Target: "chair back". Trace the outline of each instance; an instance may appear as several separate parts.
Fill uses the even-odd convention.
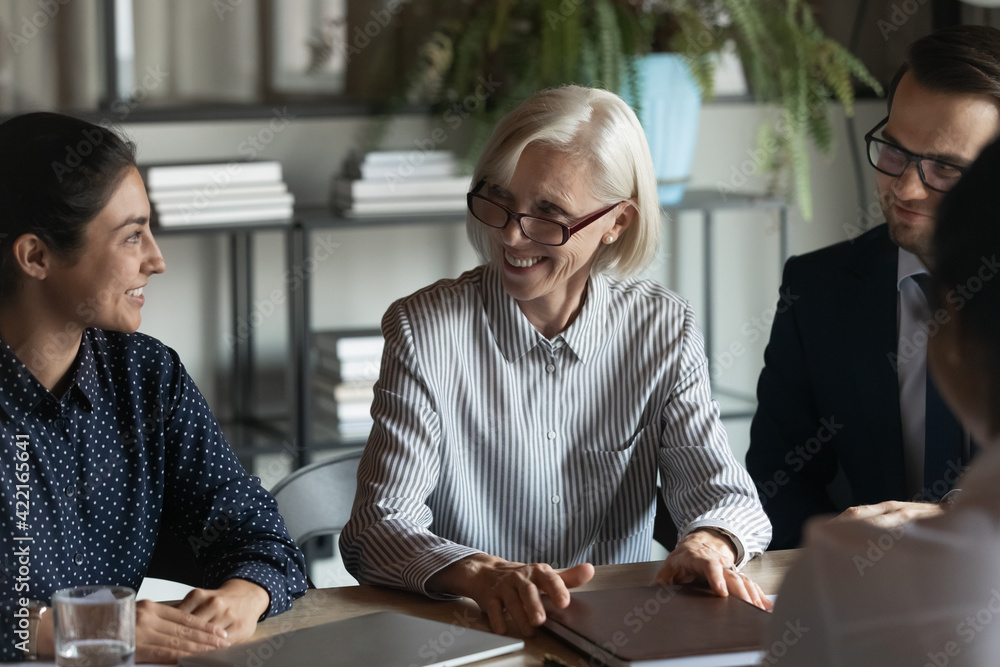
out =
[[[350,516],[357,485],[357,470],[363,447],[309,465],[294,471],[275,485],[271,492],[277,501],[289,533],[299,546],[314,537],[339,533],[345,526]]]

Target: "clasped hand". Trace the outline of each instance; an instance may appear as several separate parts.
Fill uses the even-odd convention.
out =
[[[228,646],[250,637],[256,629],[257,620],[269,606],[269,595],[263,588],[251,582],[240,579],[231,579],[215,590],[193,589],[184,599],[174,606],[143,600],[136,604],[136,663],[176,663],[181,657]]]

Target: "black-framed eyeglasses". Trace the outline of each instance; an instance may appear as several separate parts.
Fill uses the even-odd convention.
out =
[[[966,172],[967,168],[946,161],[913,153],[892,142],[873,136],[889,121],[887,116],[865,135],[869,162],[877,171],[893,177],[901,177],[911,162],[915,164],[921,181],[927,188],[939,192],[948,192]]]
[[[485,225],[499,229],[505,228],[512,219],[517,221],[525,237],[542,245],[557,246],[564,245],[572,235],[603,216],[620,204],[620,201],[572,223],[567,223],[525,214],[517,213],[477,192],[486,181],[480,181],[473,190],[467,194],[468,207],[473,216]]]

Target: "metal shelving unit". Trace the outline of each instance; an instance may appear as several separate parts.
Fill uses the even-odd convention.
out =
[[[312,232],[319,229],[351,229],[402,225],[459,224],[465,221],[465,214],[418,214],[407,216],[368,218],[344,218],[323,207],[297,209],[293,220],[243,225],[219,225],[155,229],[158,235],[195,234],[227,234],[230,238],[232,317],[235,338],[231,392],[234,420],[223,424],[227,437],[240,459],[247,463],[253,456],[285,452],[293,455],[296,468],[308,464],[310,452],[326,449],[356,447],[364,445],[364,438],[313,441],[310,432],[309,379],[310,368],[312,279],[308,272],[300,270],[298,285],[288,287],[290,359],[286,415],[267,418],[259,416],[254,403],[255,387],[252,326],[239,336],[238,322],[248,322],[253,306],[253,236],[260,231],[284,231],[286,238],[286,272],[303,266],[310,252]],[[712,349],[714,294],[713,276],[714,260],[715,214],[721,211],[743,209],[772,209],[778,212],[780,225],[780,255],[782,264],[788,255],[788,216],[786,203],[778,199],[748,194],[724,195],[715,190],[689,190],[681,202],[663,209],[671,214],[687,211],[701,211],[703,220],[703,269],[705,312],[701,314],[706,342],[706,354],[711,359]],[[713,387],[723,406],[723,416],[727,418],[751,417],[755,407],[755,397],[721,387]]]

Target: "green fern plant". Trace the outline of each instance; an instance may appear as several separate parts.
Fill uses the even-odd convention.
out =
[[[881,87],[861,62],[820,30],[807,3],[802,0],[461,0],[439,1],[432,15],[441,17],[433,27],[408,92],[409,101],[430,102],[438,112],[455,108],[482,77],[493,76],[503,81],[497,92],[473,110],[464,110],[476,123],[467,157],[474,160],[498,118],[526,97],[543,88],[570,83],[603,87],[639,99],[636,59],[656,48],[683,55],[705,99],[711,98],[717,53],[729,42],[734,43],[756,100],[777,106],[780,119],[766,125],[758,135],[762,146],[767,146],[772,190],[787,180],[788,195],[794,195],[805,218],[811,218],[808,148],[809,139],[825,154],[832,150],[833,134],[827,112],[827,101],[837,98],[850,116],[853,112],[854,78],[881,94]]]

